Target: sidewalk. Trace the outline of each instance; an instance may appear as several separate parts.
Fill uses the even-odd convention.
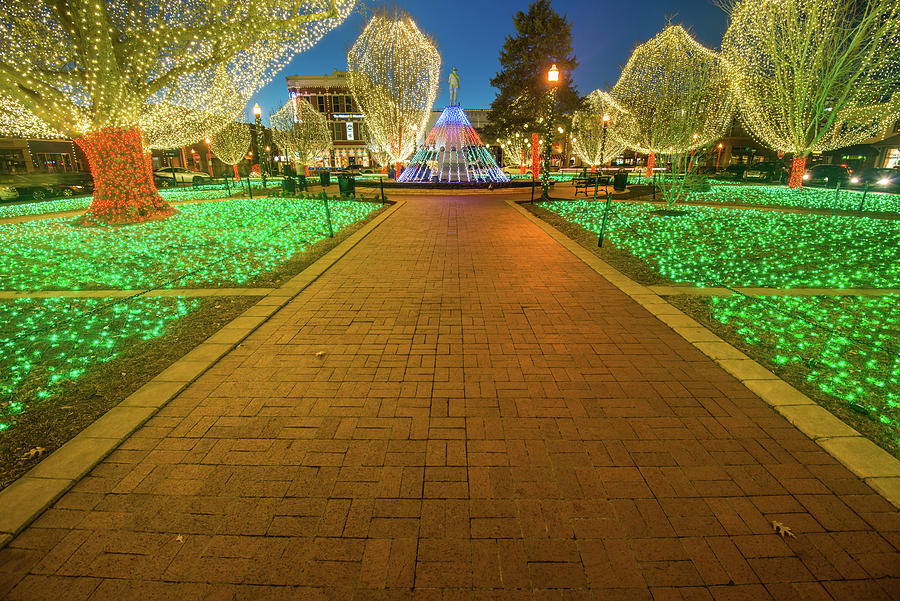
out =
[[[406,204],[240,346],[168,405],[0,552],[0,599],[241,599],[402,600],[885,599],[900,598],[900,515],[891,505],[699,351],[495,196],[410,196]],[[789,526],[797,538],[779,538],[771,522]]]

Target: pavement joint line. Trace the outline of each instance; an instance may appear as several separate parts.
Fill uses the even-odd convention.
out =
[[[43,298],[125,298],[137,295],[148,297],[172,297],[176,296],[191,297],[236,296],[267,296],[274,288],[189,288],[142,290],[120,290],[116,289],[98,290],[60,290],[38,291],[0,291],[0,299]]]
[[[779,288],[757,287],[724,288],[718,287],[701,288],[689,285],[653,285],[647,287],[655,294],[661,296],[687,295],[698,296],[728,296],[734,294],[735,292],[749,296],[884,296],[896,294],[900,295],[900,289],[894,288],[793,288],[783,289]]]
[[[669,308],[663,313],[658,312],[665,299],[652,292],[652,288],[635,282],[551,225],[529,211],[520,202],[505,200],[508,204],[592,269],[642,306],[737,379],[795,427],[813,440],[834,458],[867,483],[879,494],[896,507],[900,509],[900,461],[757,362],[749,358],[716,358],[726,353],[725,347],[730,347],[736,355],[746,355],[682,312],[673,313]]]
[[[271,316],[300,294],[380,225],[403,206],[405,201],[393,201],[377,216],[283,285],[289,294],[278,294],[281,288],[270,289],[257,303],[130,395],[0,492],[0,550],[4,547],[156,413],[216,363],[221,357],[235,348]],[[258,306],[265,309],[258,316],[254,310]]]

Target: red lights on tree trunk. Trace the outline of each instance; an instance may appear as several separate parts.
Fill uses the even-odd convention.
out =
[[[655,166],[655,153],[650,153],[647,159],[646,168],[646,176],[648,179],[652,179]]]
[[[532,133],[532,175],[534,179],[539,179],[540,152],[540,149],[539,133]]]
[[[142,135],[139,129],[107,128],[77,139],[76,143],[81,147],[88,159],[94,183],[94,196],[86,213],[77,219],[79,225],[121,225],[166,218],[177,211],[159,195],[153,180],[151,155],[144,152]]]
[[[803,156],[801,157],[794,157],[792,163],[792,169],[789,181],[789,188],[797,188],[802,187],[803,179],[807,157]]]

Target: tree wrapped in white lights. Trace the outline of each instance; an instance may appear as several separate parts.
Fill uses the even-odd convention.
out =
[[[895,0],[872,0],[855,2],[847,0],[744,0],[734,3],[731,12],[731,23],[723,39],[723,48],[743,120],[750,132],[777,151],[792,154],[794,158],[790,186],[801,186],[807,156],[811,153],[841,148],[881,133],[900,116],[900,4]]]
[[[0,102],[0,110],[13,112],[0,121],[36,121],[58,134],[75,138],[88,157],[96,188],[93,200],[82,223],[127,223],[165,217],[175,211],[156,193],[144,131],[149,134],[151,144],[169,146],[190,143],[213,133],[241,110],[248,98],[296,53],[314,44],[325,33],[342,22],[354,5],[355,0],[32,0],[25,2],[4,2],[0,7],[0,92],[13,102]]]
[[[370,154],[376,163],[382,167],[382,173],[385,173],[387,165],[391,162],[391,157],[387,148],[379,144],[369,128],[365,120],[361,124],[361,136]]]
[[[421,32],[411,17],[402,11],[391,14],[382,11],[371,19],[347,55],[350,87],[356,103],[365,117],[372,144],[383,149],[398,166],[414,151],[420,136],[425,134],[425,127],[436,98],[439,82],[441,58],[434,41]]]
[[[620,131],[628,122],[629,116],[623,108],[617,104],[608,93],[597,89],[588,95],[582,107],[573,114],[570,129],[573,152],[594,171],[596,166],[618,156],[627,147],[621,138]]]
[[[502,148],[504,161],[508,165],[516,166],[520,167],[523,174],[525,169],[531,166],[531,136],[525,132],[515,132],[497,139],[497,143]]]
[[[236,180],[238,177],[237,164],[246,157],[250,144],[250,130],[248,124],[236,121],[232,121],[219,131],[210,136],[210,148],[223,163],[233,166]]]
[[[301,97],[296,97],[290,100],[270,117],[270,124],[274,141],[295,165],[301,165],[307,173],[308,165],[328,152],[332,144],[331,136],[325,116],[317,111],[307,100]]]

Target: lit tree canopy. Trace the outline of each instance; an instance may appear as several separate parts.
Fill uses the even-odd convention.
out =
[[[88,212],[93,222],[130,222],[168,215],[173,211],[156,192],[143,151],[145,132],[160,135],[150,145],[173,145],[189,143],[210,134],[235,117],[250,96],[296,53],[312,45],[325,33],[342,22],[354,5],[355,0],[33,0],[0,4],[0,92],[14,102],[0,101],[0,109],[15,111],[11,120],[37,120],[54,132],[76,138],[90,159],[96,193]]]
[[[793,154],[797,158],[791,185],[799,185],[806,154],[848,146],[879,133],[900,116],[900,42],[900,4],[895,0],[744,0],[735,3],[731,11],[731,24],[723,38],[723,53],[727,60],[743,121],[751,132],[775,150]]]
[[[316,158],[321,156],[328,152],[332,143],[331,137],[325,116],[314,109],[306,99],[300,97],[296,97],[285,104],[274,114],[270,118],[273,139],[280,149],[293,161],[305,166],[314,162]]]
[[[573,114],[570,130],[573,150],[584,163],[593,166],[606,162],[620,154],[626,147],[621,137],[620,131],[628,122],[630,115],[605,92],[600,90],[595,90],[588,95],[581,108]],[[603,116],[609,116],[606,128],[605,144],[603,133]]]
[[[396,14],[380,13],[371,19],[348,53],[349,82],[355,101],[365,116],[371,144],[383,148],[395,163],[403,161],[411,154],[424,130],[436,97],[439,83],[441,58],[434,41],[420,31],[410,16],[399,10]]]
[[[250,130],[247,124],[235,121],[233,121],[218,132],[210,136],[210,148],[223,163],[231,165],[235,165],[241,161],[247,154],[250,144]]]
[[[730,124],[734,108],[733,98],[728,84],[724,62],[719,55],[696,42],[682,26],[670,25],[655,37],[635,49],[609,96],[629,115],[617,129],[622,140],[627,146],[646,154],[675,154],[705,146],[719,138]]]

